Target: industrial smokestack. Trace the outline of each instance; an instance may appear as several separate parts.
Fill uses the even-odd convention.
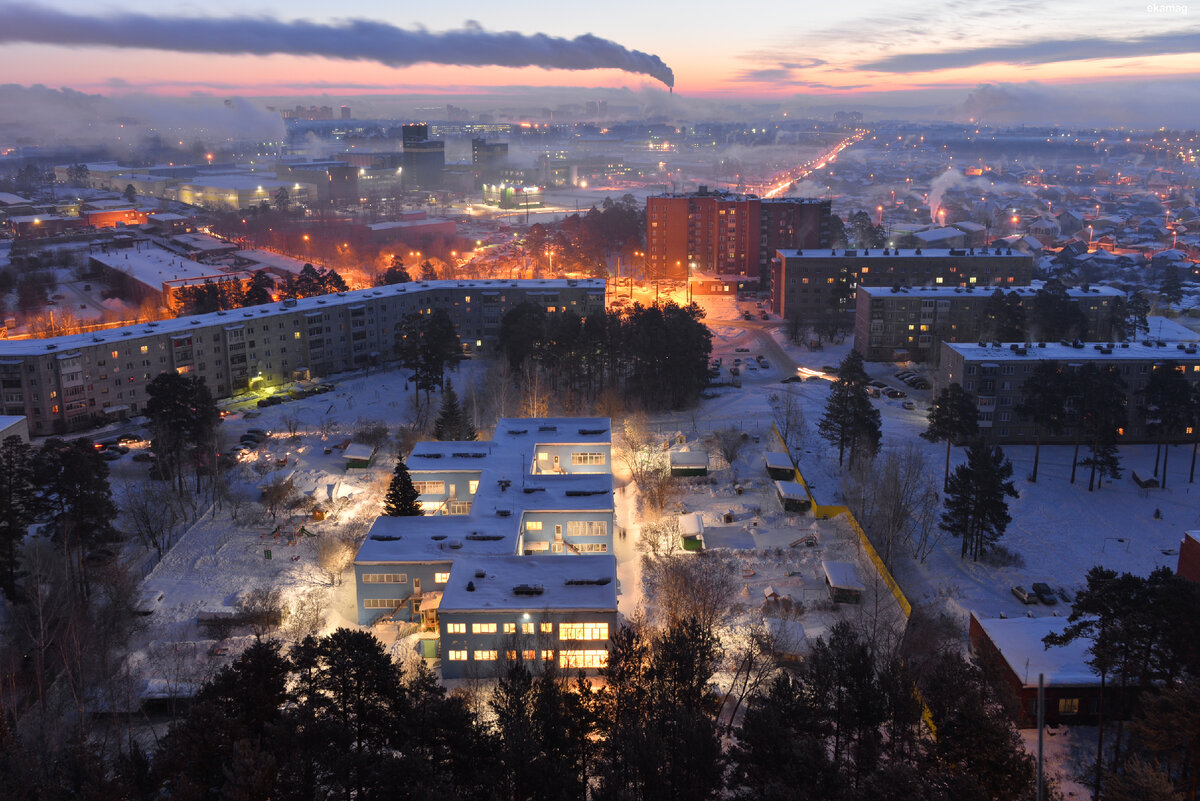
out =
[[[647,75],[673,88],[673,71],[657,56],[633,50],[588,33],[569,39],[541,34],[485,31],[478,23],[467,22],[462,29],[439,32],[403,29],[383,22],[355,19],[326,24],[302,20],[286,22],[266,17],[163,17],[132,13],[93,16],[0,1],[0,43],[22,42],[63,46],[78,45],[221,54],[269,54],[312,55],[338,59],[374,61],[389,66],[406,66],[421,63],[475,66],[541,67],[549,69],[582,70],[606,68]]]

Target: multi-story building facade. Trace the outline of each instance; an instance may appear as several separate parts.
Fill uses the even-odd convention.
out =
[[[1016,410],[1024,398],[1023,386],[1038,362],[1051,361],[1067,371],[1073,371],[1088,363],[1115,367],[1126,386],[1126,403],[1129,423],[1119,432],[1123,442],[1147,441],[1153,438],[1139,409],[1141,395],[1153,373],[1167,362],[1174,362],[1193,385],[1200,381],[1200,347],[1195,343],[1169,343],[1158,339],[1140,342],[1124,343],[1041,342],[1030,345],[1023,343],[942,343],[940,363],[935,390],[956,382],[977,399],[980,431],[990,441],[1001,443],[1032,443],[1038,434],[1032,421],[1021,419]],[[1043,431],[1042,441],[1075,441],[1073,425],[1069,425],[1057,438]],[[1068,398],[1068,408],[1076,403]]]
[[[334,294],[47,339],[0,340],[0,386],[3,390],[3,414],[26,415],[33,436],[75,431],[125,414],[137,414],[147,401],[146,386],[160,373],[173,370],[202,376],[217,399],[362,366],[392,357],[406,315],[444,309],[449,313],[468,352],[486,350],[497,341],[502,315],[517,305],[530,301],[550,311],[572,310],[584,317],[604,309],[603,279],[515,281],[440,281],[404,284]]]
[[[972,342],[988,335],[988,322],[984,313],[996,287],[954,286],[910,287],[905,286],[873,287],[859,285],[856,296],[854,336],[856,347],[867,361],[930,361],[938,356],[940,342]],[[1089,337],[1107,340],[1111,335],[1111,314],[1113,303],[1125,294],[1119,290],[1106,286],[1067,289],[1068,296],[1083,313]],[[1029,286],[1003,286],[1003,293],[1016,295],[1027,318],[1041,284]]]
[[[682,280],[693,270],[721,276],[744,276],[766,282],[772,257],[781,248],[814,248],[828,245],[831,201],[795,198],[763,199],[756,196],[709,191],[703,186],[697,193],[654,196],[647,198],[647,265],[652,276]]]
[[[369,624],[383,615],[422,622],[428,646],[425,656],[440,656],[444,678],[499,674],[508,662],[554,660],[563,668],[599,669],[606,661],[608,640],[617,623],[617,584],[612,546],[615,524],[612,490],[610,421],[605,418],[531,418],[499,420],[494,440],[482,442],[424,442],[417,445],[406,461],[424,513],[421,517],[378,517],[354,560],[359,624]]]
[[[798,315],[809,318],[850,310],[857,286],[969,286],[988,289],[1028,286],[1032,278],[1032,256],[1006,250],[960,249],[861,249],[826,250],[819,249],[779,249],[772,264],[771,297],[773,311],[784,317]]]

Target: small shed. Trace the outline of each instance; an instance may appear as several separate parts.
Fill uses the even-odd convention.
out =
[[[791,481],[782,481],[776,480],[775,485],[777,496],[784,510],[790,512],[805,512],[811,508],[811,502],[805,487],[797,482]]]
[[[701,513],[687,513],[679,516],[679,527],[681,539],[681,545],[684,550],[693,551],[703,550],[704,546],[703,534],[704,530],[703,519]]]
[[[704,476],[708,475],[709,456],[706,451],[693,451],[689,449],[674,449],[669,452],[670,470],[672,477],[695,476]]]
[[[376,448],[370,445],[363,443],[352,443],[343,450],[343,457],[346,469],[363,469],[371,467],[374,461],[376,454]]]
[[[771,452],[765,453],[765,464],[767,472],[770,478],[777,481],[788,481],[794,478],[795,474],[795,469],[792,461],[789,455],[785,453]]]
[[[831,600],[836,603],[859,603],[865,588],[858,576],[856,567],[853,563],[832,561],[822,561],[822,567],[825,578],[826,584],[829,589]]]

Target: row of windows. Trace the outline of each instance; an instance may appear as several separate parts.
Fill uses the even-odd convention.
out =
[[[606,650],[563,650],[558,653],[559,667],[572,669],[591,668],[601,668],[606,665],[608,653]],[[505,651],[505,658],[510,661],[517,661],[518,653],[523,661],[533,661],[538,658],[544,661],[555,661],[555,652],[551,648],[539,651],[530,649],[520,651],[510,650]],[[472,652],[472,660],[481,662],[496,661],[499,657],[499,652],[495,650],[479,649]],[[448,661],[468,661],[468,651],[464,649],[453,649],[448,651]]]
[[[572,454],[572,465],[605,465],[605,454],[601,452],[594,453],[592,452],[576,452]]]
[[[402,584],[407,583],[408,579],[407,574],[397,573],[372,573],[368,574],[363,574],[362,579],[363,583],[398,583]]]
[[[559,623],[559,640],[607,640],[609,636],[609,626],[607,622],[587,622],[583,623]],[[501,630],[506,634],[517,634],[518,623],[510,622],[501,624],[493,623],[471,623],[471,634],[494,634]],[[520,624],[520,634],[533,635],[535,631],[545,634],[552,634],[554,623],[550,622],[524,622]],[[465,634],[467,630],[465,623],[446,623],[447,634]]]

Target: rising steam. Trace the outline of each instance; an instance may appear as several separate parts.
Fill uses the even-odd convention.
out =
[[[204,53],[313,55],[341,59],[374,61],[391,67],[427,63],[474,66],[537,67],[572,70],[611,68],[649,76],[673,88],[673,71],[657,56],[625,48],[614,42],[588,34],[569,39],[545,35],[487,31],[470,21],[462,29],[442,32],[403,29],[383,22],[355,19],[327,25],[303,20],[287,22],[264,17],[159,17],[142,14],[84,15],[0,1],[0,43],[23,42],[56,45],[85,45]]]

